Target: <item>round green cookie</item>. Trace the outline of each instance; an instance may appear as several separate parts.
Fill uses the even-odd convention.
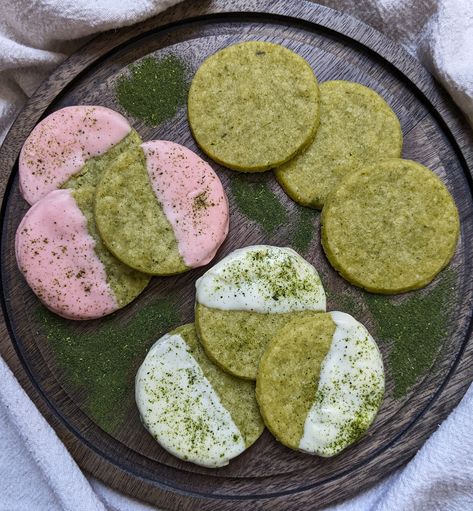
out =
[[[402,144],[402,132],[398,118],[381,96],[374,91],[360,84],[346,81],[331,81],[320,84],[320,125],[315,138],[311,145],[302,153],[275,170],[277,180],[292,199],[302,205],[321,209],[328,195],[337,185],[343,176],[368,162],[389,158],[397,158],[401,156]]]
[[[118,258],[132,268],[153,275],[167,275],[180,273],[188,270],[179,252],[176,238],[172,227],[150,186],[143,150],[138,145],[134,150],[121,155],[105,171],[97,188],[95,199],[95,219],[101,236],[108,249]]]
[[[188,101],[188,116],[192,132],[197,142],[204,152],[214,160],[234,170],[249,172],[264,171],[282,164],[292,158],[312,141],[318,126],[319,118],[319,91],[316,78],[309,64],[301,57],[283,46],[260,41],[252,41],[233,45],[223,49],[206,59],[197,71],[191,84]]]
[[[196,298],[195,315],[196,329],[207,355],[224,370],[240,378],[255,379],[259,362],[271,338],[291,319],[309,317],[326,310],[326,298],[322,283],[315,268],[290,248],[265,245],[255,245],[242,248],[229,254],[206,272],[196,283]]]
[[[347,176],[329,197],[322,212],[322,244],[330,263],[348,281],[369,291],[386,294],[400,293],[426,286],[449,262],[454,253],[459,233],[459,215],[453,199],[445,186],[435,174],[421,164],[409,160],[393,159],[373,164]]]
[[[256,389],[257,400],[266,425],[279,441],[290,448],[326,457],[335,455],[360,438],[374,420],[384,394],[384,372],[382,358],[377,345],[364,326],[349,315],[342,312],[331,312],[291,321],[275,335],[264,354],[259,365]]]
[[[162,337],[152,346],[136,376],[136,400],[143,423],[157,441],[167,450],[179,458],[209,467],[218,467],[228,464],[229,460],[238,455],[254,443],[263,432],[264,426],[256,401],[254,384],[234,377],[226,373],[208,359],[199,342],[192,323],[180,327]]]

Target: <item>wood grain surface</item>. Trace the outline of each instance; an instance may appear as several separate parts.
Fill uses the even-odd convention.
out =
[[[219,0],[200,2],[185,2],[157,17],[131,27],[101,35],[60,66],[34,94],[16,120],[0,151],[0,193],[2,200],[1,276],[2,282],[2,314],[0,325],[0,351],[20,382],[83,469],[121,491],[165,509],[179,510],[296,509],[317,509],[353,495],[375,483],[413,456],[432,432],[460,400],[472,379],[473,348],[470,342],[473,294],[473,211],[471,171],[473,167],[473,137],[462,116],[433,78],[405,51],[369,27],[339,12],[305,1],[274,0],[270,1]],[[404,134],[404,157],[419,161],[440,175],[455,198],[461,217],[461,239],[449,270],[455,283],[447,304],[450,310],[447,331],[433,364],[402,397],[394,397],[394,381],[388,361],[393,346],[389,339],[378,339],[387,367],[387,394],[380,413],[366,437],[336,458],[326,460],[290,451],[276,442],[266,430],[254,446],[224,468],[210,470],[179,461],[160,448],[141,426],[135,407],[122,403],[126,419],[116,428],[97,423],[87,406],[87,387],[72,382],[55,356],[35,312],[40,306],[17,270],[14,255],[14,235],[27,206],[18,191],[17,158],[24,140],[41,117],[65,105],[98,104],[120,110],[113,86],[130,64],[148,55],[161,56],[172,54],[186,61],[190,77],[206,56],[229,44],[254,38],[283,44],[309,60],[319,80],[342,79],[358,81],[379,92],[399,116]],[[238,247],[260,243],[297,246],[294,238],[302,209],[286,197],[271,173],[245,177],[255,190],[264,188],[282,204],[285,221],[271,230],[250,219],[237,200],[234,181],[241,176],[210,162],[219,174],[230,198],[231,232],[218,254],[217,260]],[[173,277],[154,279],[142,296],[110,319],[76,323],[70,327],[76,339],[111,323],[125,326],[146,306],[171,295],[179,316],[175,326],[193,320],[194,282],[206,268]],[[349,285],[332,270],[320,247],[318,214],[312,216],[314,234],[302,254],[317,267],[328,292],[328,307],[354,313],[374,334],[378,328],[367,304],[367,294]],[[144,140],[162,138],[176,141],[200,153],[191,136],[183,107],[172,120],[155,127],[130,118]],[[440,283],[438,278],[425,290],[391,299],[397,304],[413,295],[422,297]],[[133,372],[154,339],[165,333],[157,328],[129,374]],[[132,401],[133,380],[130,376],[128,394]],[[421,348],[422,334],[411,340]]]

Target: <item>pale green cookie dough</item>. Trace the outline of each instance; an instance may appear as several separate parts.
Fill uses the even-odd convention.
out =
[[[318,126],[319,118],[319,91],[316,78],[310,66],[302,57],[282,46],[261,41],[252,41],[233,45],[219,51],[205,60],[196,73],[190,87],[188,102],[188,114],[191,130],[201,149],[215,161],[235,170],[250,172],[264,171],[279,165],[292,158],[312,141]]]
[[[258,364],[270,340],[289,320],[296,318],[307,318],[321,313],[313,311],[305,311],[273,314],[244,311],[229,311],[212,308],[197,303],[195,313],[196,329],[209,357],[227,372],[238,377],[252,380],[256,379]]]
[[[268,428],[281,443],[293,449],[298,449],[304,430],[305,421],[316,395],[322,363],[329,350],[335,330],[335,325],[328,313],[320,313],[310,318],[297,318],[280,331],[269,345],[260,362],[257,379],[256,395],[262,416]]]
[[[130,134],[103,155],[89,159],[79,173],[71,177],[62,187],[72,189],[73,196],[82,212],[87,219],[87,228],[95,243],[94,250],[105,268],[108,282],[120,307],[124,307],[138,296],[147,285],[150,279],[149,275],[137,271],[124,264],[113,255],[105,246],[98,232],[94,217],[94,203],[96,187],[102,175],[108,167],[112,166],[116,159],[129,152],[136,151],[142,142],[136,131],[132,130]]]
[[[450,261],[455,251],[460,228],[458,211],[453,199],[445,186],[435,174],[421,164],[409,160],[393,159],[370,165],[347,176],[329,197],[322,212],[322,244],[330,263],[343,277],[353,284],[372,292],[388,294],[400,293],[426,286]]]
[[[369,88],[357,83],[345,81],[331,81],[320,84],[320,125],[315,138],[311,145],[302,153],[275,170],[276,178],[289,196],[301,205],[321,209],[328,195],[345,175],[359,168],[364,164],[388,158],[400,158],[402,149],[402,132],[398,118],[381,96]]]
[[[106,169],[97,188],[95,200],[95,216],[97,227],[106,246],[121,261],[132,268],[153,275],[167,275],[179,273],[188,270],[179,254],[177,241],[173,230],[160,205],[150,185],[143,150],[138,146],[131,150],[123,153]]]

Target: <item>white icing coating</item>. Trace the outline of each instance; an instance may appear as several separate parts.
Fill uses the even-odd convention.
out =
[[[326,305],[325,293],[319,276],[315,268],[292,249],[265,245],[255,245],[236,250],[223,259],[204,274],[196,283],[196,298],[197,302],[210,308],[225,310],[234,310],[264,313],[282,313],[308,310],[325,311]]]
[[[227,465],[230,460],[245,450],[245,442],[242,435],[227,409],[222,404],[217,394],[192,355],[185,340],[178,334],[166,334],[153,345],[138,371],[136,378],[135,396],[142,420],[147,429],[163,448],[181,459],[207,467],[218,467]]]
[[[384,391],[384,372],[382,358],[376,343],[364,326],[348,314],[341,312],[330,312],[336,327],[331,346],[322,364],[318,388],[314,402],[306,418],[303,435],[300,441],[299,448],[303,451],[326,457],[335,455],[359,438],[370,425],[376,416]]]

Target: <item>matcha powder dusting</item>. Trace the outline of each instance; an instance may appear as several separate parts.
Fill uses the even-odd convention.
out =
[[[457,277],[455,271],[451,269],[447,269],[442,273],[436,286],[426,292],[417,293],[407,298],[400,304],[393,303],[389,297],[377,295],[366,294],[366,303],[377,326],[377,334],[380,339],[394,342],[388,363],[395,383],[394,392],[394,397],[399,398],[405,395],[421,376],[425,376],[431,367],[443,343],[447,341],[451,314],[454,309],[455,301],[455,290]]]
[[[250,181],[247,176],[234,175],[231,181],[231,192],[235,199],[235,202],[240,211],[249,219],[259,224],[266,234],[271,235],[281,226],[285,224],[289,221],[288,213],[276,195],[269,188],[264,176],[261,180],[259,176]]]
[[[129,74],[119,77],[116,84],[116,94],[119,104],[129,115],[153,125],[157,125],[174,117],[178,109],[185,104],[187,94],[186,63],[174,55],[170,55],[158,60],[152,57],[148,57],[129,67]]]
[[[84,396],[84,409],[93,420],[103,429],[113,435],[122,426],[134,404],[134,379],[136,370],[144,358],[149,347],[164,333],[180,322],[175,302],[170,299],[158,299],[135,312],[127,321],[120,321],[114,314],[99,321],[89,322],[88,327],[62,318],[52,313],[42,306],[38,306],[37,317],[54,356],[57,365],[63,373],[65,381]]]

